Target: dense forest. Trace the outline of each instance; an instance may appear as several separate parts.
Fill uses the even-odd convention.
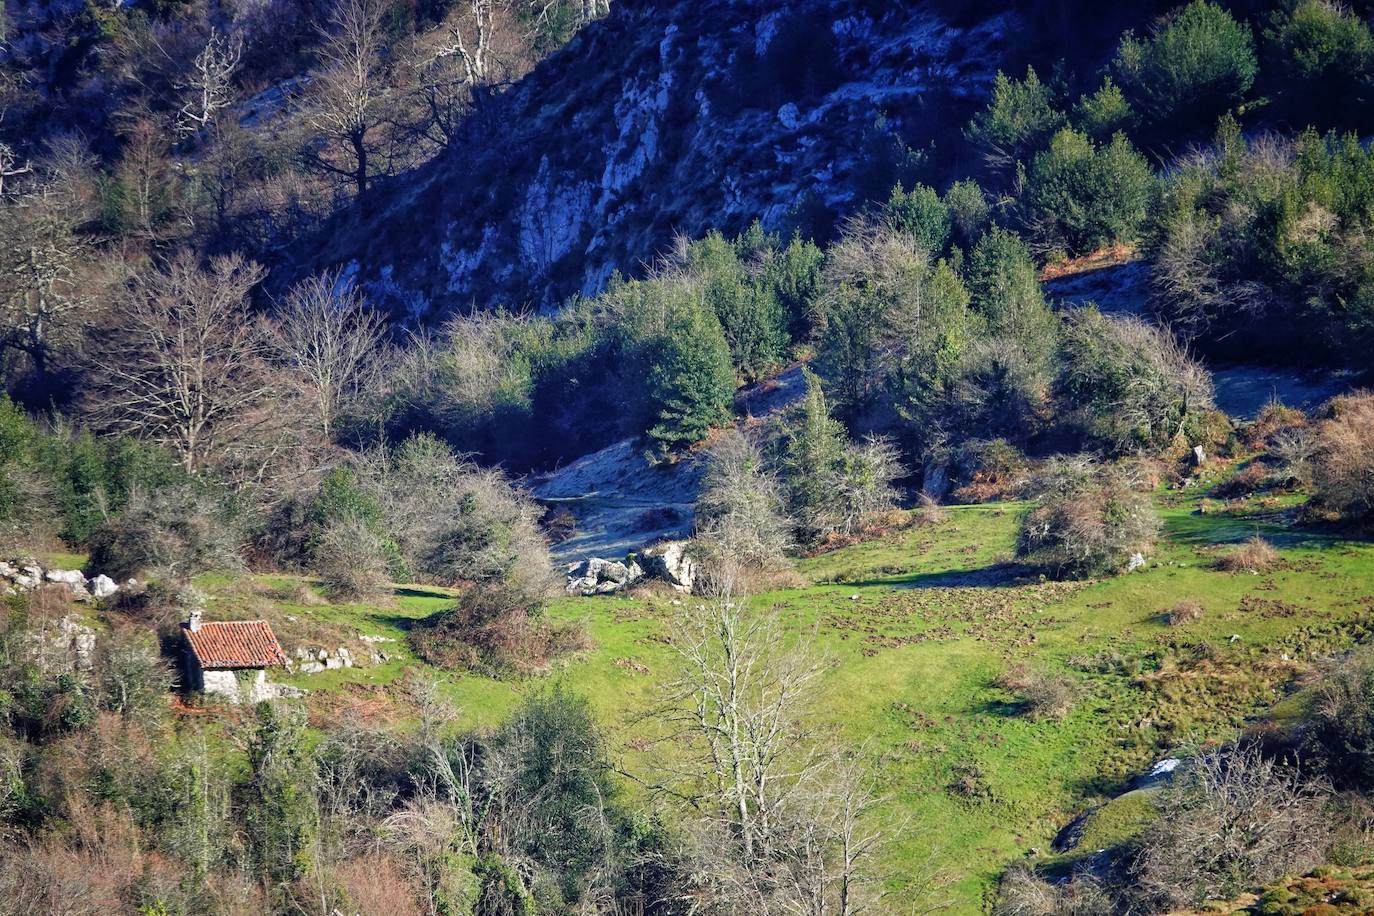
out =
[[[566,914],[1166,913],[1261,892],[1258,913],[1361,912],[1374,887],[1333,891],[1310,910],[1281,879],[1374,863],[1374,667],[1361,651],[1370,605],[1374,496],[1374,258],[1374,7],[1323,0],[1203,1],[1102,12],[1085,3],[804,2],[756,13],[746,4],[704,3],[699,13],[633,0],[53,0],[6,3],[0,22],[0,574],[0,913]],[[885,577],[930,574],[954,602],[984,591],[1061,596],[1203,566],[1189,553],[1221,515],[1200,591],[1118,627],[1121,647],[1153,625],[1150,647],[1036,657],[1036,634],[973,667],[1009,728],[1052,730],[1106,715],[1115,694],[1160,690],[1171,671],[1228,672],[1224,704],[1155,740],[1091,733],[1101,772],[1040,808],[999,797],[990,768],[966,764],[918,789],[888,773],[899,751],[938,758],[956,740],[921,737],[939,717],[904,700],[883,704],[914,733],[889,752],[829,716],[842,663],[818,649],[822,621],[857,622],[862,589]],[[578,109],[689,30],[725,62],[668,91],[699,103],[692,137],[674,101],[654,135],[661,157],[747,148],[750,117],[825,124],[806,154],[836,163],[817,186],[747,218],[625,214],[597,231],[633,254],[592,285],[574,251],[411,305],[379,265],[441,250],[417,216],[445,182],[508,214],[514,236],[548,240],[514,213],[563,207],[501,185],[522,111],[595,137],[612,128]],[[561,502],[535,499],[531,483],[625,441],[648,481],[700,475],[679,570],[648,542],[602,579],[560,549],[586,522]],[[298,653],[280,699],[229,705],[195,689],[182,660],[190,621],[238,614],[246,593],[287,644],[347,643],[393,673],[384,685],[306,680]],[[1078,829],[1161,757],[1173,773],[1132,832],[1083,857],[1039,862],[1036,836]],[[887,108],[866,68],[926,81],[908,26],[917,13],[986,52],[986,79],[948,70]],[[1340,382],[1336,396],[1236,415],[1212,373],[1235,366]],[[962,864],[924,824],[926,790],[1018,826]],[[1238,625],[1213,610],[1244,576],[1259,579],[1267,629],[1226,669]],[[608,666],[635,674],[637,651],[668,653],[652,693],[597,698]],[[615,643],[602,617],[636,627],[635,588],[668,617],[610,663],[596,653]],[[931,538],[985,561],[990,577],[921,568],[912,540]],[[1063,296],[1065,277],[1132,285],[1129,310]],[[1349,590],[1307,614],[1284,602],[1323,588]],[[677,519],[674,508],[643,504],[643,532]],[[749,405],[788,380],[790,397],[757,415]],[[879,557],[859,576],[835,571],[866,550]],[[497,716],[470,697],[514,690]],[[845,51],[856,35],[897,59]]]

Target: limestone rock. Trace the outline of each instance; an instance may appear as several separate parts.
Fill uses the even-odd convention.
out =
[[[640,553],[638,558],[642,561],[647,574],[664,581],[679,592],[690,593],[693,589],[697,575],[698,567],[694,558],[690,554],[688,541],[672,541],[652,547]]]
[[[633,584],[644,576],[644,571],[638,563],[633,561],[627,562],[594,557],[568,565],[566,592],[571,595],[584,595],[611,594]]]
[[[100,574],[90,580],[89,587],[92,595],[97,599],[102,599],[110,597],[118,591],[120,586],[112,579],[104,574]]]

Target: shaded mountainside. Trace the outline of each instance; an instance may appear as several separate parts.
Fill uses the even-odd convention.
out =
[[[647,3],[627,0],[508,92],[485,97],[462,139],[449,152],[381,192],[371,214],[343,216],[298,251],[286,274],[342,263],[364,282],[373,298],[397,314],[415,318],[496,305],[549,307],[571,293],[597,293],[616,269],[632,275],[679,233],[697,237],[712,228],[737,232],[758,216],[770,230],[788,225],[788,213],[801,199],[825,221],[850,210],[867,192],[883,195],[911,161],[906,149],[927,149],[935,135],[956,134],[1006,60],[1008,36],[1024,34],[1026,15],[1018,12],[963,13],[957,26],[927,4],[736,2]]]

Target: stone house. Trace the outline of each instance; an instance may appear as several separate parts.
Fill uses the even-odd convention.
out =
[[[267,668],[286,668],[288,658],[265,620],[243,621],[202,622],[200,611],[194,611],[183,625],[186,647],[185,656],[186,684],[189,689],[202,691],[207,697],[222,701],[255,703],[283,695],[283,688],[268,681]]]

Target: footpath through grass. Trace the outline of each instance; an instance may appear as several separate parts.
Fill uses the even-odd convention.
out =
[[[1160,494],[1165,536],[1146,569],[1112,579],[1074,583],[1046,582],[1009,563],[1020,505],[1002,504],[950,508],[940,521],[801,562],[798,571],[810,585],[756,595],[754,605],[779,615],[788,630],[830,661],[816,715],[821,728],[865,759],[886,799],[882,812],[897,838],[887,852],[887,871],[900,876],[932,864],[947,876],[955,913],[983,912],[1004,866],[1030,854],[1048,855],[1054,835],[1080,812],[1122,791],[1131,777],[1162,757],[1228,737],[1281,699],[1295,677],[1313,659],[1363,642],[1374,630],[1374,545],[1284,526],[1282,514],[1198,514],[1200,490]],[[269,613],[284,626],[327,625],[396,640],[379,644],[390,658],[382,664],[294,677],[318,715],[334,717],[348,711],[406,722],[399,681],[409,672],[438,677],[471,726],[496,724],[527,693],[553,678],[590,697],[626,770],[651,775],[655,762],[642,748],[635,722],[676,668],[667,633],[687,598],[666,593],[557,601],[549,615],[584,622],[595,646],[546,677],[507,681],[434,671],[416,660],[404,643],[407,628],[450,602],[444,591],[400,588],[391,607],[322,605],[301,579],[219,577],[202,582],[215,596],[211,614]],[[1015,696],[992,683],[1009,665],[1020,661],[1073,680],[1078,699],[1063,721],[1028,719]],[[1281,549],[1280,567],[1259,575],[1221,571],[1215,563],[1230,546],[1258,534]],[[1087,835],[1092,843],[1116,840],[1139,820],[1135,810],[1119,824],[1100,822]],[[1181,600],[1200,604],[1201,619],[1171,628],[1163,614]]]

